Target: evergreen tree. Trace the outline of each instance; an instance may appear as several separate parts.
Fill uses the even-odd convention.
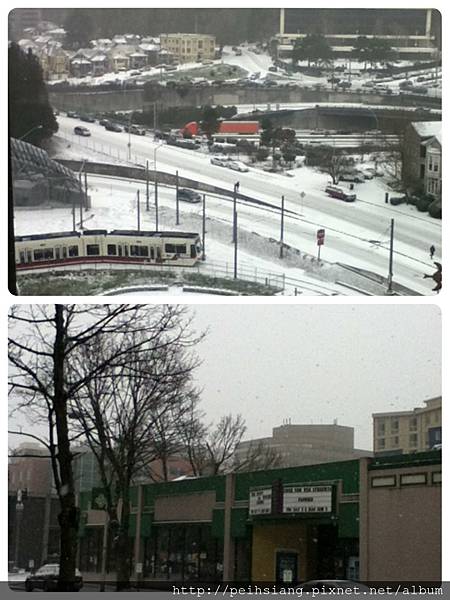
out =
[[[300,39],[296,40],[292,53],[292,60],[294,65],[300,61],[307,60],[309,67],[311,62],[315,64],[327,63],[331,60],[333,52],[328,42],[324,36],[320,34],[312,34]]]
[[[9,81],[8,85],[9,101],[9,132],[12,137],[19,138],[26,136],[26,141],[39,145],[43,139],[51,137],[59,128],[48,100],[48,93],[43,78],[42,69],[38,60],[30,51],[27,53],[23,52],[17,44],[11,43],[9,49],[8,59]]]
[[[203,114],[201,124],[202,129],[205,133],[210,140],[212,135],[218,131],[219,127],[219,114],[216,108],[209,106],[205,106],[203,110]]]

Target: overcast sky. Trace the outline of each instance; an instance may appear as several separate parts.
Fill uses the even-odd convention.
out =
[[[269,436],[273,426],[281,425],[284,418],[290,418],[292,423],[332,423],[336,418],[339,424],[355,427],[355,447],[372,449],[372,412],[407,410],[422,405],[424,400],[441,394],[441,319],[439,307],[431,305],[204,305],[195,307],[196,323],[199,328],[209,327],[209,333],[199,349],[204,361],[196,376],[203,387],[203,407],[211,420],[229,412],[241,412],[248,425],[247,438]]]
[[[228,413],[241,413],[247,422],[246,439],[270,436],[272,427],[281,425],[284,419],[291,419],[292,424],[330,424],[337,418],[338,424],[355,427],[355,447],[372,450],[372,413],[399,410],[408,410],[422,405],[424,400],[441,394],[441,320],[439,308],[433,305],[329,305],[218,304],[193,306],[195,329],[210,331],[197,349],[203,362],[196,374],[197,384],[203,389],[202,407],[211,422]],[[23,430],[46,435],[45,426],[27,423],[25,415],[10,420],[10,428],[23,424]],[[11,435],[10,444],[15,446],[24,441],[23,437]]]

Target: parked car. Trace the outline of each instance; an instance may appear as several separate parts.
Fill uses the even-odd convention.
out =
[[[46,592],[52,591],[56,591],[59,574],[59,564],[46,564],[40,568],[33,574],[28,576],[25,581],[25,588],[27,592],[31,592],[34,589],[41,589]],[[80,571],[76,568],[75,587],[76,591],[79,591],[83,586],[83,580]]]
[[[342,173],[339,178],[340,181],[358,183],[363,183],[364,181],[364,177],[363,175],[358,173],[359,172],[345,172],[347,173]]]
[[[341,188],[333,185],[328,185],[325,190],[328,195],[335,198],[343,200],[346,202],[354,202],[356,199],[356,194],[352,193],[348,193]]]
[[[85,121],[83,122],[95,123],[95,117],[91,115],[87,114],[80,114],[80,117],[79,115],[80,120]]]
[[[248,172],[249,168],[245,165],[236,161],[230,161],[227,163],[227,167],[233,170],[241,172]]]
[[[107,119],[101,119],[100,121],[99,119],[99,124],[106,127],[107,124],[110,124],[110,121]]]
[[[210,159],[210,163],[217,166],[225,166],[224,163],[223,159],[221,159],[217,157],[213,157]]]
[[[132,124],[131,126],[124,126],[124,131],[128,132],[132,134],[144,136],[146,132],[144,131],[146,130],[136,125]]]
[[[201,64],[206,65],[214,64],[214,61],[210,59],[205,59],[201,61]]]
[[[72,118],[79,118],[79,114],[77,112],[73,111],[67,111],[66,116]]]
[[[109,122],[105,125],[105,129],[109,131],[118,132],[122,132],[122,128],[117,124],[115,123]]]
[[[277,72],[278,70],[279,69],[275,66],[270,66],[268,69],[268,71],[273,72]]]
[[[85,127],[81,126],[76,126],[74,129],[74,134],[82,136],[87,137],[91,136],[91,133],[89,129]]]
[[[352,87],[352,83],[349,81],[347,81],[343,80],[345,81],[341,81],[336,85],[339,87],[343,89],[347,89]]]
[[[406,196],[399,196],[397,197],[391,197],[389,200],[390,204],[394,206],[396,206],[402,204],[406,202]]]
[[[184,201],[190,203],[200,203],[202,199],[201,195],[198,193],[192,190],[185,188],[180,188],[177,195],[178,199],[179,200]]]

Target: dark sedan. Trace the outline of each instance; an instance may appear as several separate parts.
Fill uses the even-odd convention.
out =
[[[105,126],[105,129],[109,131],[118,132],[122,132],[122,128],[118,125],[115,123],[108,122]]]
[[[59,572],[59,564],[46,564],[39,569],[32,575],[28,576],[25,581],[25,588],[27,592],[31,592],[34,589],[41,589],[47,592],[52,591],[56,591],[58,582]],[[79,591],[83,586],[83,582],[81,574],[77,568],[75,579],[75,586],[74,584],[75,591]]]

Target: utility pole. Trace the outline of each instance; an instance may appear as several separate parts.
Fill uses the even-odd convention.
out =
[[[237,220],[237,212],[236,208],[237,198],[237,192],[240,186],[239,182],[234,183],[233,198],[233,240],[232,240],[235,244],[236,240],[237,226],[236,224]]]
[[[176,172],[176,225],[179,225],[179,199],[178,195],[179,189],[179,182],[178,169]]]
[[[85,208],[87,209],[89,208],[88,197],[88,191],[87,176],[87,172],[88,171],[84,170],[84,184],[85,202]]]
[[[280,243],[280,258],[283,258],[283,254],[284,236],[284,200],[285,198],[283,194],[281,202],[281,222]]]
[[[82,181],[82,174],[81,169],[79,175],[80,195],[80,207],[79,205],[80,211],[80,229],[83,229],[83,197],[84,195]],[[83,165],[84,167],[84,162]]]
[[[394,219],[391,219],[390,236],[390,243],[389,260],[389,264],[388,283],[387,294],[392,294],[392,290],[393,268],[393,252],[394,230]]]
[[[140,192],[138,188],[137,193],[137,230],[140,231]]]
[[[203,194],[203,201],[202,222],[202,259],[204,262],[206,258],[205,249],[205,245],[206,223],[206,194]]]
[[[148,212],[150,208],[149,205],[149,163],[147,159],[146,164],[146,211]]]

